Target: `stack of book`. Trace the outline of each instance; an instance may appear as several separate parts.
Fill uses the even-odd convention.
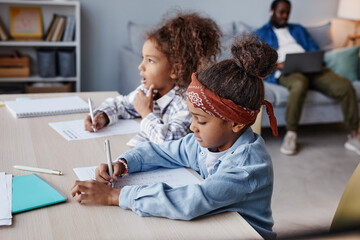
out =
[[[73,41],[74,36],[75,32],[75,20],[74,16],[63,16],[55,14],[54,14],[53,18],[45,36],[45,41]]]

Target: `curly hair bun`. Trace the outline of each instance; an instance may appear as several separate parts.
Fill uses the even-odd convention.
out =
[[[231,49],[231,53],[235,62],[248,76],[252,76],[264,78],[269,74],[276,69],[276,64],[278,56],[276,51],[267,44],[263,42],[258,38],[254,35],[246,35],[236,39],[233,43]]]

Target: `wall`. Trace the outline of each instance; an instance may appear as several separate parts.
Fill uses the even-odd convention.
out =
[[[170,9],[175,7],[179,7],[184,10],[192,9],[200,12],[214,19],[219,25],[233,21],[243,21],[253,26],[259,27],[269,20],[269,8],[272,0],[180,0],[182,1],[169,0],[80,0],[81,6],[81,55],[82,69],[81,74],[82,78],[81,91],[118,91],[124,94],[119,87],[120,82],[118,68],[118,56],[120,48],[128,45],[127,26],[127,22],[130,21],[141,24],[149,24],[154,25],[160,21],[163,15]],[[318,24],[336,17],[338,0],[292,0],[292,12],[290,18],[290,22],[297,22],[306,26]]]

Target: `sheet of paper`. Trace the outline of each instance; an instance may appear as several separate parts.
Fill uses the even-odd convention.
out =
[[[174,169],[160,168],[152,171],[144,172],[139,172],[126,175],[124,178],[119,178],[115,185],[116,188],[120,188],[127,185],[150,185],[156,183],[163,182],[174,188],[183,186],[191,184],[196,184],[202,182],[184,167]],[[76,168],[73,169],[76,174],[80,180],[84,181],[89,180],[95,180],[95,170],[96,166],[92,167],[88,167]]]
[[[0,172],[0,225],[11,225],[12,223],[11,205],[12,199],[12,175],[10,174],[5,174],[4,172]]]
[[[116,123],[105,127],[101,129],[96,132],[89,132],[84,130],[84,120],[82,119],[80,120],[74,120],[70,121],[58,122],[48,123],[51,127],[68,141],[76,140],[80,140],[94,138],[124,134],[129,134],[136,133],[140,131],[140,125],[137,121],[133,120],[120,120]]]

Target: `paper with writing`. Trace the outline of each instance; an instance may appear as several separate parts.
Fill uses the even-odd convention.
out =
[[[105,127],[101,129],[96,132],[91,132],[84,130],[84,120],[74,120],[70,121],[58,122],[48,123],[51,127],[68,141],[88,139],[115,135],[136,133],[140,131],[140,125],[137,121],[133,120],[120,120],[114,124]]]
[[[138,172],[129,174],[122,178],[118,179],[115,184],[115,188],[120,188],[124,186],[131,185],[150,185],[156,183],[163,182],[174,188],[183,186],[191,184],[196,184],[201,182],[198,178],[185,168],[182,167],[174,169],[160,168],[152,171],[144,172]],[[89,180],[95,180],[95,170],[96,166],[92,167],[88,167],[76,168],[73,169],[76,174],[80,180],[84,181]]]

